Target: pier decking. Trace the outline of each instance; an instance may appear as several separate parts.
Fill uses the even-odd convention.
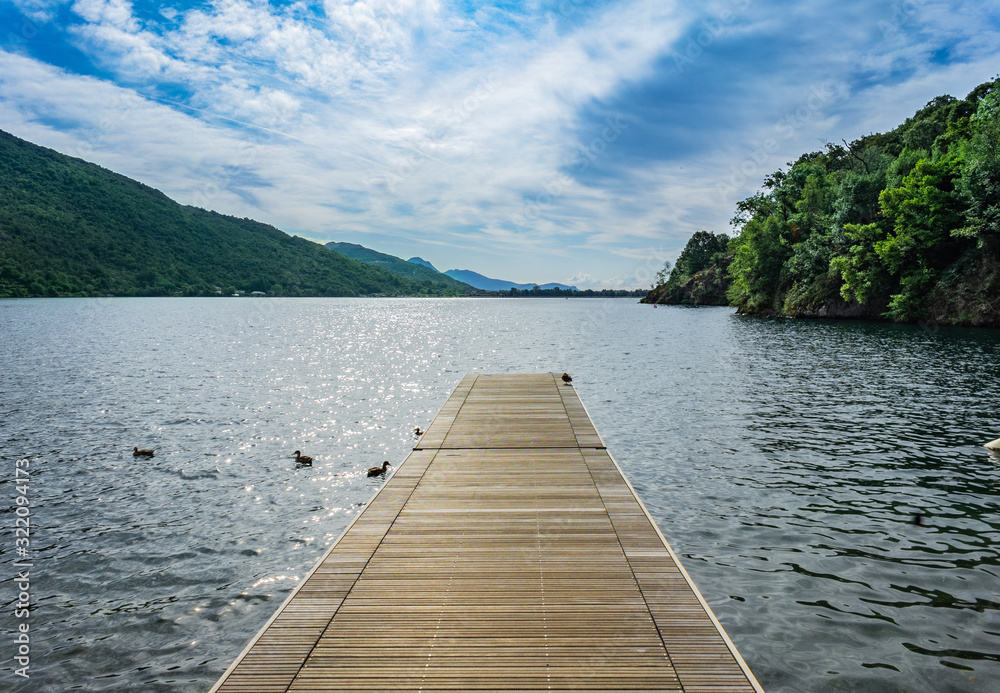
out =
[[[212,689],[212,693],[355,691],[677,691],[713,693],[762,691],[607,451],[573,387],[564,385],[557,375],[467,375],[396,472]]]

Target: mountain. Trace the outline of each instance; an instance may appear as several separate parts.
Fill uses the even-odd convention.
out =
[[[406,261],[408,262],[417,264],[431,269],[435,271],[438,271],[431,263],[419,257],[413,257]]]
[[[212,295],[240,290],[295,296],[347,296],[381,294],[461,294],[441,283],[415,281],[331,251],[314,242],[289,235],[269,225],[178,204],[159,191],[101,167],[27,142],[0,130],[0,297],[121,295],[130,296]]]
[[[377,266],[415,281],[437,283],[456,293],[466,293],[474,291],[473,287],[437,271],[429,263],[423,264],[418,264],[356,244],[337,242],[328,242],[326,247],[358,261]]]
[[[419,257],[414,257],[404,261],[399,258],[355,244],[330,242],[326,246],[360,261],[372,263],[394,272],[411,278],[432,281],[444,281],[454,282],[448,286],[461,287],[466,290],[507,291],[513,288],[521,290],[530,290],[536,285],[543,289],[555,289],[577,291],[576,287],[555,283],[541,284],[522,284],[490,278],[470,270],[451,270],[441,273],[429,262]]]
[[[556,283],[540,284],[521,284],[504,280],[493,279],[470,270],[453,270],[447,270],[444,274],[477,288],[489,291],[507,291],[513,288],[521,290],[531,290],[535,285],[543,289],[553,289],[557,288],[561,290],[574,291],[579,290],[575,287]]]

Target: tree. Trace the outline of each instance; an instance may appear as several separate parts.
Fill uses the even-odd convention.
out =
[[[958,187],[969,202],[969,222],[955,234],[976,238],[981,245],[987,240],[1000,238],[1000,90],[994,82],[994,87],[983,95],[976,112],[971,119],[971,137],[963,144],[964,162]]]
[[[875,245],[886,237],[886,230],[878,223],[868,224],[847,224],[844,228],[845,235],[851,244],[846,254],[837,256],[831,259],[830,268],[840,273],[843,282],[840,291],[842,298],[847,301],[855,300],[861,303],[867,302],[875,295],[884,292],[891,281],[883,261],[875,250]]]
[[[923,318],[924,307],[920,299],[930,288],[941,267],[956,259],[949,232],[963,225],[963,203],[955,188],[955,183],[960,174],[962,161],[959,157],[952,156],[933,161],[926,159],[919,161],[900,187],[883,191],[880,200],[883,212],[894,223],[891,232],[883,239],[876,242],[874,248],[889,274],[899,277],[900,290],[891,297],[888,315],[901,321]]]
[[[664,265],[656,274],[654,278],[654,282],[651,288],[655,288],[666,283],[671,271],[672,264],[668,259],[664,264]]]
[[[789,230],[786,222],[776,212],[762,220],[756,218],[747,224],[736,241],[736,246],[729,272],[733,280],[729,293],[729,299],[743,310],[758,311],[769,309],[774,305],[783,267],[791,252],[785,237]]]
[[[673,271],[683,276],[689,277],[705,269],[718,260],[719,255],[725,255],[728,250],[729,237],[725,234],[716,234],[702,230],[692,235],[677,260],[676,266]]]

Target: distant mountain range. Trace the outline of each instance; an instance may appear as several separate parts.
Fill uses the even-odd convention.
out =
[[[508,291],[512,289],[530,290],[537,286],[543,290],[559,289],[565,291],[578,291],[577,287],[556,283],[537,284],[533,283],[519,283],[491,278],[470,270],[448,270],[442,273],[430,262],[420,257],[413,257],[403,262],[400,258],[372,250],[359,245],[346,243],[326,243],[328,247],[355,259],[376,264],[399,274],[421,279],[448,278],[458,282],[464,287],[487,291]],[[408,265],[412,268],[407,272],[401,265]]]
[[[531,283],[517,283],[509,281],[490,278],[470,270],[459,270],[454,269],[443,272],[448,276],[479,289],[490,291],[507,291],[513,288],[521,290],[530,290],[536,286],[544,290],[557,289],[569,291],[578,291],[577,287],[556,283],[537,284]]]
[[[425,261],[418,263],[409,261],[356,244],[340,242],[328,242],[326,247],[358,261],[378,266],[396,274],[416,281],[442,285],[456,292],[463,293],[469,293],[475,291],[472,286],[438,271],[431,265]]]

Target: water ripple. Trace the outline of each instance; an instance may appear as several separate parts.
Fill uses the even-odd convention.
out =
[[[427,425],[465,372],[570,372],[601,434],[768,692],[984,692],[1000,675],[1000,460],[980,446],[999,435],[1000,333],[844,322],[764,320],[734,316],[729,309],[648,308],[629,301],[105,299],[0,301],[0,413],[3,460],[28,458],[32,468],[34,591],[32,680],[14,691],[205,691],[378,488],[363,472],[383,460],[402,461],[413,442],[412,428]],[[10,581],[0,593],[0,628],[12,626]],[[156,457],[138,462],[129,454],[133,445],[156,448]],[[291,453],[298,448],[315,458],[313,467],[296,467]],[[0,541],[0,562],[9,562],[11,546]],[[9,474],[0,474],[0,487],[12,498]]]

